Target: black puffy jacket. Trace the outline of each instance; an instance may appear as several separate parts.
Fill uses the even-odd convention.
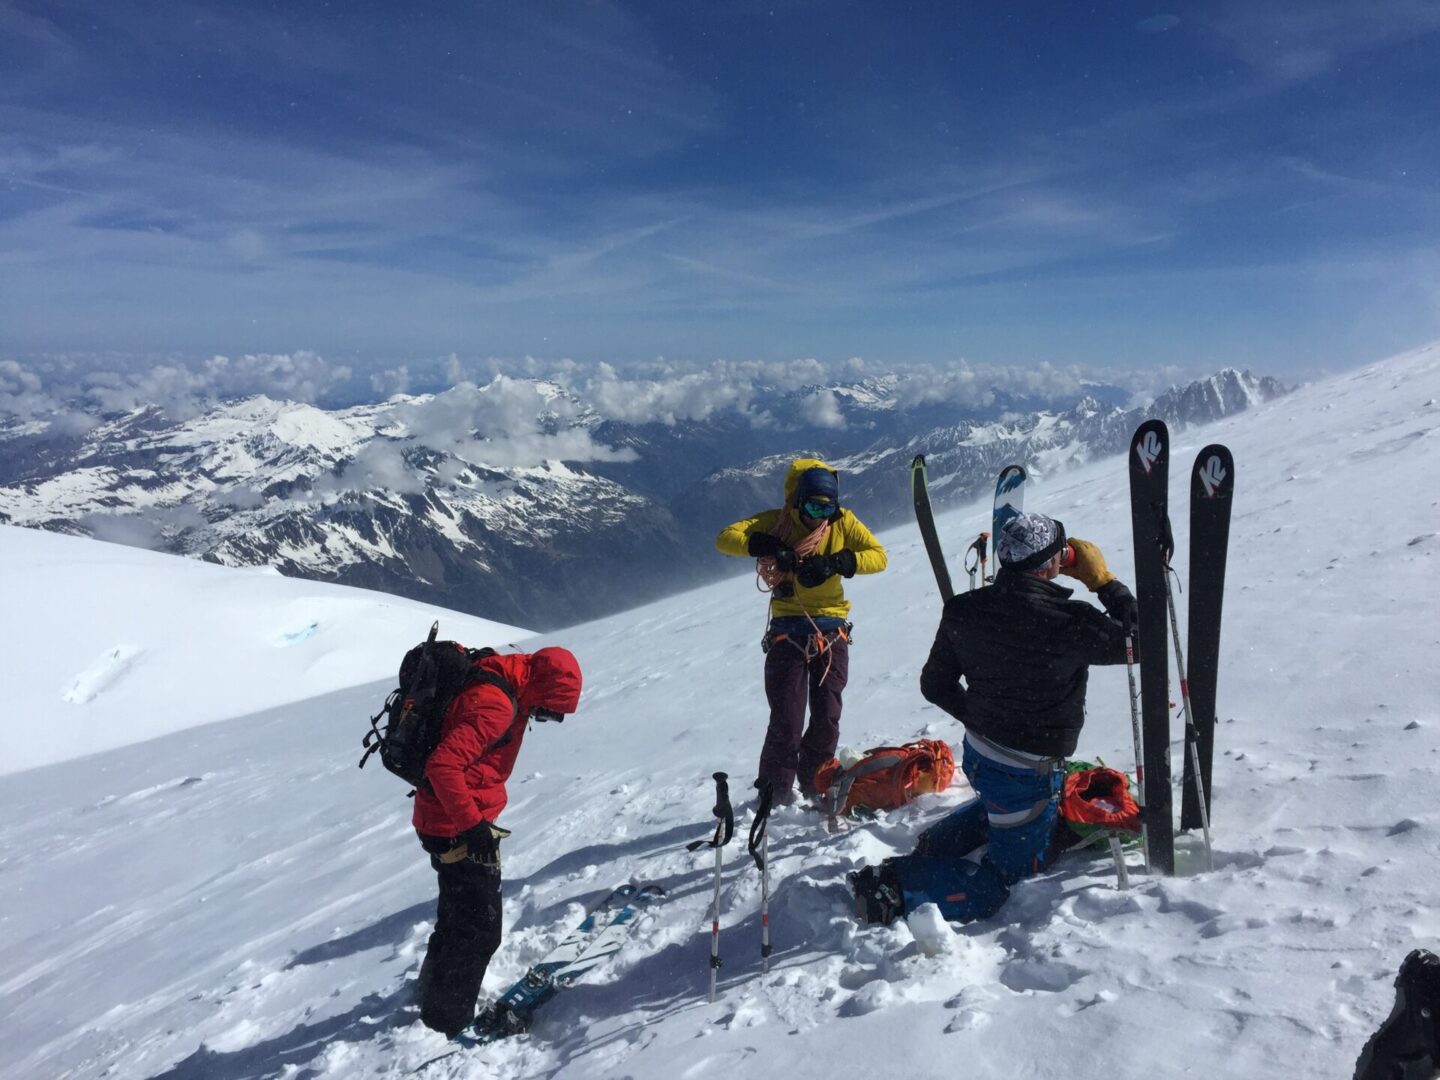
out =
[[[993,585],[954,596],[945,606],[940,626],[921,676],[921,693],[929,700],[989,740],[1018,751],[1049,756],[1067,756],[1074,752],[1083,723],[1088,669],[1090,664],[1116,664],[1125,662],[1125,618],[1135,604],[1127,588],[1117,581],[1101,588],[1098,594],[1110,615],[1083,601],[1070,599],[1072,590],[1029,574],[1001,571]]]

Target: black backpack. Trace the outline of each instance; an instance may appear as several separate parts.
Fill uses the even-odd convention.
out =
[[[424,769],[440,738],[442,720],[454,699],[463,690],[481,683],[497,686],[510,699],[518,717],[517,693],[505,678],[479,667],[480,660],[498,654],[494,648],[470,649],[454,641],[437,641],[438,621],[433,625],[426,641],[408,650],[400,665],[398,687],[389,694],[379,712],[370,718],[371,728],[361,741],[365,751],[358,765],[362,768],[372,753],[378,752],[383,767],[418,789],[432,790]],[[512,740],[514,723],[509,730],[486,750],[495,750]]]

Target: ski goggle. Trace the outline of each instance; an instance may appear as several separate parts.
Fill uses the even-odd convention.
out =
[[[804,514],[816,520],[828,519],[837,512],[839,506],[828,500],[805,499],[801,504],[801,509]]]
[[[538,706],[530,708],[529,715],[530,719],[537,722],[563,722],[564,718],[564,714],[556,710]]]

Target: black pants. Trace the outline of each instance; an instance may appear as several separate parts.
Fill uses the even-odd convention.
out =
[[[501,877],[497,868],[482,866],[468,859],[449,864],[441,862],[437,854],[450,846],[451,840],[421,836],[422,845],[431,853],[431,863],[437,873],[439,890],[435,928],[430,937],[419,978],[422,1023],[450,1037],[464,1029],[474,1018],[476,1004],[485,971],[501,940]]]
[[[759,761],[758,778],[772,783],[777,798],[787,802],[798,777],[802,795],[812,795],[816,770],[833,756],[838,744],[843,691],[848,679],[848,642],[839,638],[823,653],[809,656],[789,640],[773,642],[766,656],[764,675],[765,688],[770,707],[770,718]],[[810,720],[806,724],[807,700]]]

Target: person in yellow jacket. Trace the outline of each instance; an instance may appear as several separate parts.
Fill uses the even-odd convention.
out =
[[[762,645],[766,654],[764,680],[771,715],[759,762],[757,785],[771,783],[777,803],[793,803],[797,775],[803,795],[812,795],[815,771],[834,755],[838,742],[843,690],[848,679],[849,604],[840,579],[884,570],[888,562],[885,550],[856,516],[840,504],[838,472],[818,459],[798,459],[791,464],[785,482],[785,505],[730,524],[719,534],[715,545],[724,555],[757,558],[759,575],[770,590],[770,620]],[[804,724],[808,698],[809,725]]]

